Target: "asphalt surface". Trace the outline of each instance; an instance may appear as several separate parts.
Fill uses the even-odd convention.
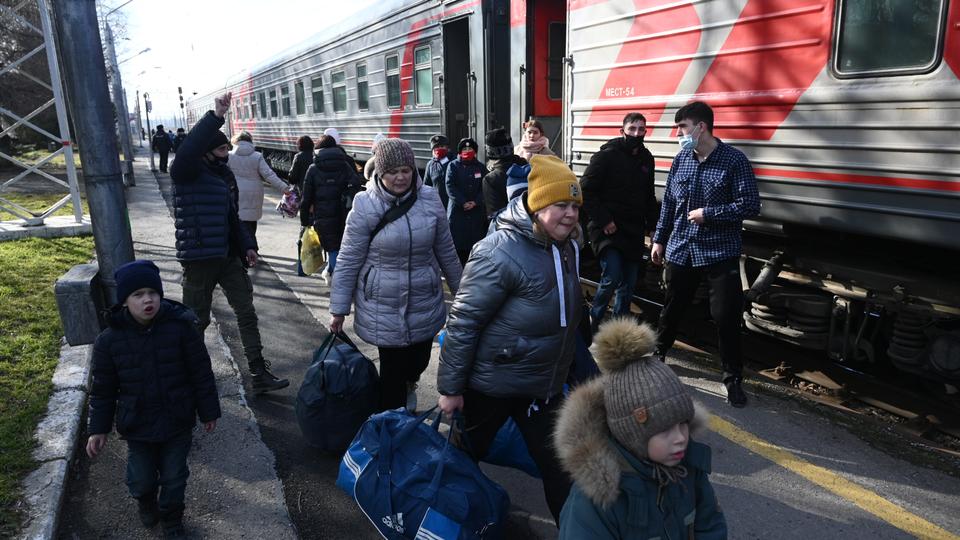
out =
[[[910,463],[904,444],[887,433],[865,433],[855,420],[800,402],[770,384],[748,383],[749,406],[738,410],[726,405],[722,387],[717,381],[717,361],[706,354],[674,349],[669,360],[699,402],[718,418],[711,429],[697,436],[713,448],[713,484],[728,521],[731,538],[960,538],[960,467],[951,474]],[[328,289],[318,277],[297,277],[295,272],[298,220],[283,219],[272,210],[279,196],[269,188],[258,232],[262,261],[251,273],[265,351],[277,375],[291,379],[288,390],[245,399],[256,420],[256,430],[237,422],[223,430],[255,432],[254,448],[260,440],[275,460],[275,476],[283,486],[255,503],[242,500],[207,504],[207,497],[217,498],[201,485],[202,478],[229,480],[238,476],[227,471],[226,463],[241,469],[246,463],[235,442],[216,442],[201,435],[190,462],[194,474],[188,486],[189,503],[187,524],[198,538],[277,537],[243,516],[269,504],[284,506],[299,538],[379,538],[351,500],[334,486],[339,458],[314,451],[301,438],[294,414],[295,396],[313,351],[326,335]],[[73,482],[61,532],[63,538],[151,537],[131,534],[132,505],[122,483],[122,470],[103,475],[104,464],[99,462],[88,468],[81,457],[78,478]],[[512,503],[509,538],[556,538],[556,531],[547,511],[539,481],[512,470],[484,466],[488,474],[508,490]],[[216,294],[213,309],[225,344],[246,379],[246,369],[233,314],[221,293]],[[434,357],[417,390],[421,409],[436,403],[436,348]],[[228,514],[253,528],[219,530],[203,525],[205,519],[224,522]],[[239,481],[219,491],[255,489]],[[376,359],[376,348],[356,341],[370,358]],[[169,177],[160,175],[160,190],[169,190]],[[150,181],[140,176],[138,188]],[[177,280],[173,266],[168,279]],[[122,454],[114,459],[122,468]]]

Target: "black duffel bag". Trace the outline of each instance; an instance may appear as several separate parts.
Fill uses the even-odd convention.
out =
[[[343,332],[328,335],[321,347],[316,350],[298,393],[295,410],[299,426],[306,441],[312,446],[325,451],[343,453],[368,417],[377,411],[379,400],[379,376],[373,362],[363,355],[352,341]]]

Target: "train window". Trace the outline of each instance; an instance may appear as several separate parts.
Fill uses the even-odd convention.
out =
[[[241,106],[241,116],[244,120],[248,118],[249,106],[249,97],[244,97],[243,102]]]
[[[563,69],[563,58],[565,54],[566,42],[566,24],[561,22],[549,23],[548,36],[548,57],[547,74],[548,84],[547,88],[548,98],[552,100],[558,100],[562,99]]]
[[[258,97],[259,109],[261,118],[267,118],[266,99],[265,92],[259,92]]]
[[[344,71],[332,72],[331,78],[333,91],[333,96],[334,112],[342,112],[347,110],[347,92]]]
[[[886,1],[866,0],[841,0],[838,9],[837,34],[834,67],[839,76],[872,76],[888,74],[916,73],[932,70],[939,62],[942,37],[947,4],[946,0]]]
[[[365,64],[360,64],[356,65],[357,81],[358,109],[365,110],[369,109],[369,87],[367,79],[367,69]]]
[[[256,111],[256,95],[252,93],[250,97],[249,108],[249,117],[254,120],[257,116]]]
[[[385,62],[385,66],[387,93],[387,104],[388,108],[399,108],[401,104],[400,75],[399,64],[399,56],[395,54],[386,57]]]
[[[269,91],[270,105],[270,117],[278,117],[278,109],[277,92],[275,89]]]
[[[313,114],[319,114],[324,112],[324,101],[322,81],[322,77],[318,77],[311,79],[311,85],[313,109]]]
[[[297,81],[294,86],[295,92],[295,100],[296,114],[299,115],[305,114],[305,100],[304,83],[301,81]]]
[[[415,49],[414,53],[415,79],[415,98],[417,106],[427,106],[432,105],[433,99],[433,76],[430,46]]]
[[[281,87],[281,108],[283,116],[291,116],[291,108],[289,92],[289,87],[285,85]]]

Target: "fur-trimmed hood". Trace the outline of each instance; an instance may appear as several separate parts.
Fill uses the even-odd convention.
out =
[[[593,503],[603,508],[609,508],[620,496],[620,477],[625,472],[638,472],[625,460],[612,437],[606,421],[606,412],[604,404],[605,374],[581,385],[568,396],[562,409],[555,428],[554,439],[562,466],[571,476],[574,481]],[[690,426],[691,439],[690,450],[697,444],[691,438],[706,426],[709,414],[699,405],[695,403],[695,414]],[[708,471],[709,463],[698,463],[698,456],[689,450],[683,461]]]

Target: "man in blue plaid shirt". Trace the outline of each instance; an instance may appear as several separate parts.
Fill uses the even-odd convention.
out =
[[[666,259],[665,279],[666,289],[665,303],[660,317],[657,350],[662,360],[673,344],[683,312],[692,301],[702,279],[708,279],[711,316],[718,325],[718,339],[723,368],[723,382],[727,390],[728,402],[735,407],[743,407],[747,400],[742,388],[742,352],[740,333],[743,305],[743,297],[739,267],[742,242],[742,221],[759,214],[760,200],[752,167],[745,154],[713,136],[714,111],[704,102],[692,102],[680,108],[675,115],[681,149],[672,164],[665,189],[660,216],[654,236],[651,257],[653,263],[659,265]]]

